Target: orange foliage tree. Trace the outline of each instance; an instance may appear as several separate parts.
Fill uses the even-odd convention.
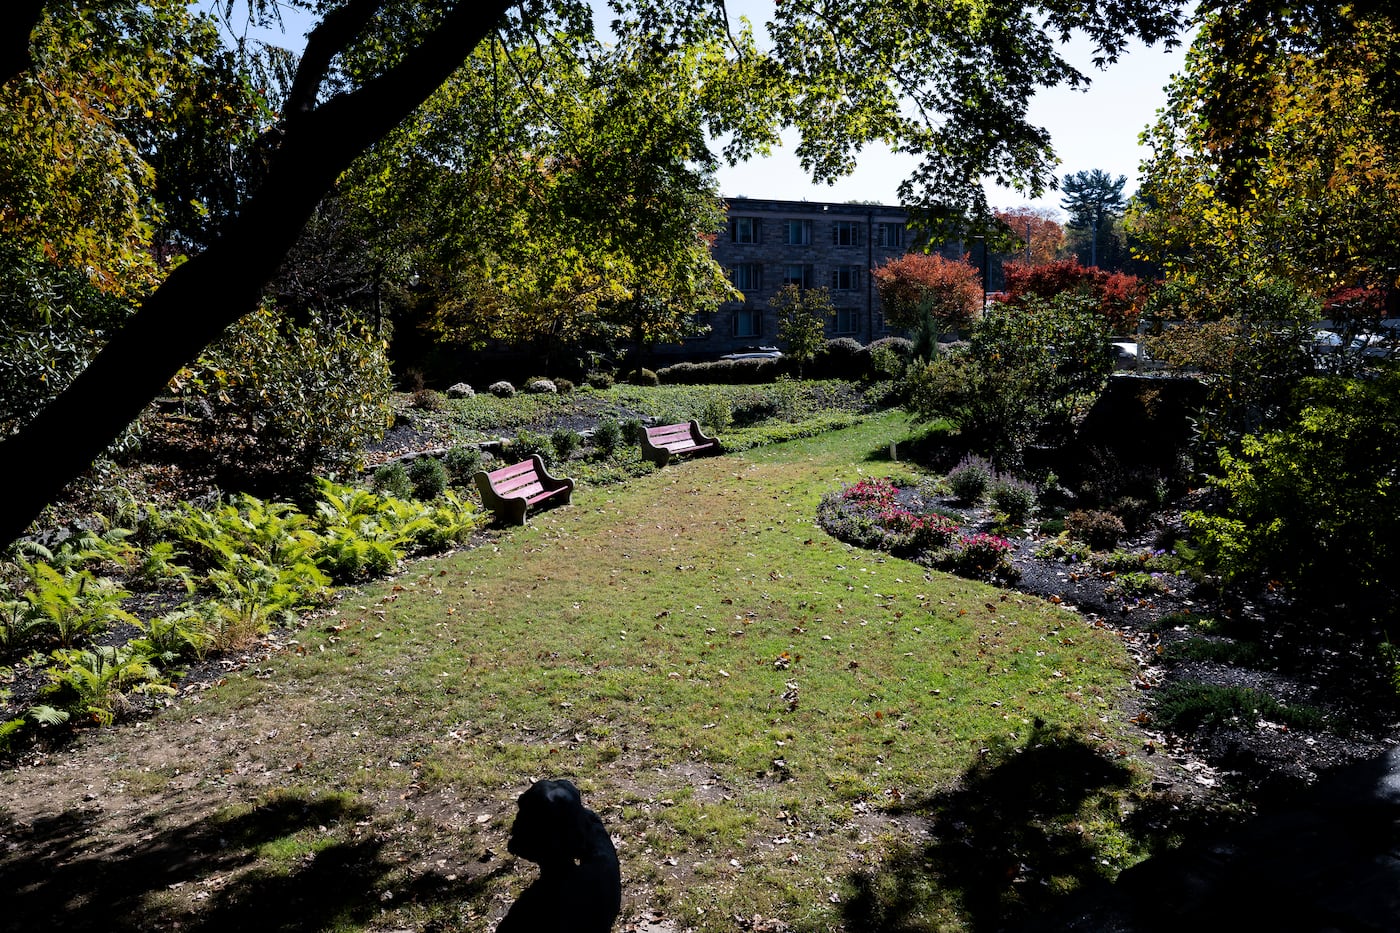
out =
[[[994,212],[997,219],[1008,228],[1013,236],[1019,239],[1022,245],[1018,255],[1026,256],[1026,245],[1029,244],[1029,265],[1039,265],[1055,261],[1064,245],[1065,233],[1063,226],[1055,219],[1057,213],[1051,209],[1022,206],[1014,208],[999,209]]]
[[[957,329],[971,324],[981,306],[983,292],[978,270],[965,261],[947,259],[937,254],[910,253],[888,261],[871,271],[887,322],[897,328],[914,328],[925,316],[930,317],[944,330]]]

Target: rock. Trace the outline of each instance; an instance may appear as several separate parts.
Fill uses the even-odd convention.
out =
[[[464,382],[459,382],[449,387],[446,391],[447,397],[457,399],[474,397],[475,391],[470,385]]]

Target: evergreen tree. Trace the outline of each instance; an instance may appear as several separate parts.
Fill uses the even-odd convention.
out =
[[[1123,191],[1127,176],[1120,175],[1115,179],[1100,168],[1066,175],[1061,184],[1064,195],[1060,206],[1069,216],[1067,226],[1070,230],[1089,233],[1090,239],[1089,266],[1098,266],[1098,244],[1100,231],[1106,223],[1121,217],[1127,204]]]

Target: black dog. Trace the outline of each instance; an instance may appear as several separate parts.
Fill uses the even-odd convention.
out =
[[[541,780],[533,785],[518,798],[518,812],[507,847],[511,853],[540,865],[540,877],[519,898],[497,928],[497,933],[609,933],[621,908],[621,880],[616,850],[599,816],[583,806],[579,790],[568,780]]]

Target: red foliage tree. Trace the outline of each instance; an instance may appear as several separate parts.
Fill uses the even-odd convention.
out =
[[[1327,318],[1335,322],[1351,324],[1360,323],[1372,323],[1386,316],[1389,295],[1386,289],[1373,286],[1355,286],[1335,289],[1326,299],[1324,305],[1324,312]]]
[[[873,279],[887,319],[892,326],[900,328],[913,328],[926,313],[946,329],[956,329],[970,324],[981,307],[982,289],[979,271],[966,261],[946,259],[938,254],[911,253],[891,260],[872,270]]]
[[[1091,295],[1097,302],[1113,333],[1126,334],[1136,329],[1146,289],[1136,276],[1083,266],[1074,258],[1044,264],[1028,266],[1021,262],[1008,262],[1004,267],[1007,295],[1005,301],[1014,304],[1028,295],[1048,299],[1064,292],[1081,292]]]

